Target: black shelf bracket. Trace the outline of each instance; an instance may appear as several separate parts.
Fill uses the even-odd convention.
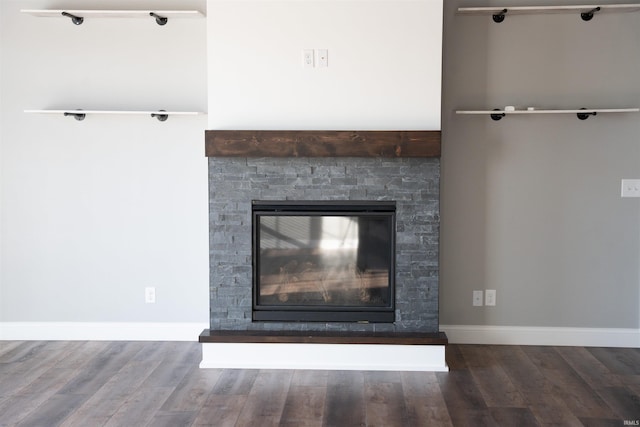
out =
[[[602,9],[599,7],[597,7],[587,12],[583,12],[581,13],[581,17],[583,21],[590,21],[593,17],[595,12],[598,12]]]
[[[490,114],[491,119],[495,121],[498,121],[502,119],[506,115],[503,111],[502,113],[496,113]],[[494,111],[501,111],[498,109],[494,109]]]
[[[64,116],[66,117],[70,116],[74,117],[75,120],[80,121],[84,120],[87,114],[79,112],[78,113],[74,112],[64,112]]]
[[[166,111],[164,110],[159,110],[159,113],[152,113],[150,117],[155,118],[162,122],[166,121],[168,118],[168,114],[162,114]]]
[[[153,12],[150,12],[149,14],[150,16],[155,18],[156,23],[161,26],[163,26],[168,22],[168,18],[167,17],[163,17]]]
[[[71,18],[71,21],[76,25],[80,25],[84,22],[84,18],[82,17],[76,16],[65,11],[64,12],[63,10],[62,15],[66,17]]]
[[[506,13],[509,11],[506,8],[501,11],[497,13],[492,15],[493,21],[496,23],[500,23],[504,21]]]
[[[597,114],[597,112],[593,111],[591,112],[583,112],[585,113],[580,112],[576,114],[578,119],[581,120],[585,120],[589,118],[591,116],[596,116]],[[582,108],[581,110],[586,110],[586,108]]]

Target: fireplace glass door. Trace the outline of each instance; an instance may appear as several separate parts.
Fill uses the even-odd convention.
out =
[[[253,202],[253,321],[394,322],[395,204],[387,202]]]

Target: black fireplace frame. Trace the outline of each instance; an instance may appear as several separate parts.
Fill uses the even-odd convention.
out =
[[[395,323],[396,287],[395,267],[396,263],[396,201],[271,201],[253,200],[252,205],[252,322],[340,322],[377,323]],[[383,307],[339,306],[290,306],[258,304],[257,297],[259,290],[259,266],[258,245],[259,233],[257,218],[261,215],[275,215],[283,216],[288,215],[314,215],[321,216],[329,214],[340,216],[373,215],[379,215],[388,216],[391,223],[389,273],[389,303]]]

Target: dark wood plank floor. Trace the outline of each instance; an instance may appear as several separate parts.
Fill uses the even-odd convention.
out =
[[[449,345],[446,354],[451,371],[447,373],[269,370],[202,370],[197,367],[201,357],[200,344],[180,342],[0,342],[0,426],[217,426],[480,426],[484,425],[515,426],[557,425],[619,426],[640,424],[640,349],[563,347]]]

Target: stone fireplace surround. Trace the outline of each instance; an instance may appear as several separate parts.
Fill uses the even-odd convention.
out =
[[[203,345],[203,367],[350,369],[445,370],[444,353],[446,338],[438,329],[439,155],[440,144],[439,132],[415,131],[206,131],[206,151],[209,158],[210,264],[210,328],[199,337]],[[320,201],[324,200],[393,201],[397,202],[396,253],[396,319],[395,323],[279,322],[252,322],[251,200],[287,200]],[[320,361],[312,361],[314,354],[323,354]],[[241,348],[248,345],[260,345],[259,349]],[[282,353],[290,355],[282,364]],[[260,358],[245,356],[260,353]],[[392,349],[393,359],[387,356]]]

